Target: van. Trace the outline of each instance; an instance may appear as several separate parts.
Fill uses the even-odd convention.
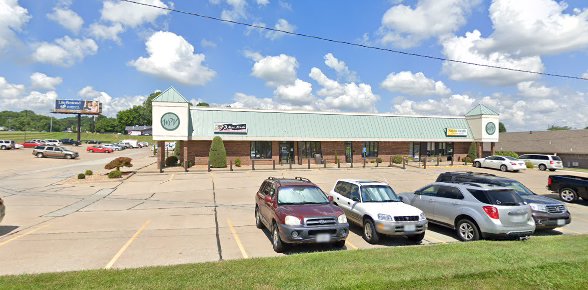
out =
[[[539,170],[544,171],[548,169],[551,171],[554,171],[558,169],[563,169],[563,165],[562,161],[560,157],[555,155],[533,154],[525,154],[520,156],[519,155],[519,160],[527,162],[531,162],[535,166],[539,168]]]
[[[122,140],[121,143],[127,143],[131,145],[133,149],[134,148],[140,148],[140,147],[137,140]]]

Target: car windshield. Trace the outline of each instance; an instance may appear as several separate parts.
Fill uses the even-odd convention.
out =
[[[391,187],[386,185],[367,185],[361,187],[362,201],[365,202],[400,202],[400,200]]]
[[[483,203],[488,204],[507,206],[515,206],[524,204],[524,202],[513,190],[509,189],[483,190],[471,189],[467,190],[478,200]]]
[[[521,183],[517,181],[512,181],[504,183],[504,186],[512,189],[520,196],[524,196],[535,195],[533,192]]]
[[[507,156],[502,156],[505,158],[509,160],[516,161],[519,159],[513,157]]]
[[[291,187],[283,187],[279,189],[278,196],[278,204],[281,205],[312,204],[325,204],[329,203],[327,198],[320,188],[311,186],[295,186]]]

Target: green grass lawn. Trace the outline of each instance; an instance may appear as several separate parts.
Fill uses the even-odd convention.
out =
[[[573,171],[582,172],[588,173],[588,169],[582,168],[564,168],[563,170]]]
[[[5,140],[13,140],[18,143],[33,139],[77,139],[77,133],[57,132],[19,132],[13,131],[11,132],[0,132],[0,139]],[[87,133],[81,133],[81,140],[95,140],[112,143],[127,139],[132,139],[140,141],[144,141],[152,143],[152,136],[134,136],[113,134]]]
[[[379,249],[311,253],[273,258],[261,258],[207,263],[120,270],[92,270],[88,271],[0,277],[0,289],[88,288],[109,289],[113,288],[156,289],[181,288],[204,289],[216,288],[233,289],[270,289],[281,288],[304,289],[376,289],[407,288],[514,289],[554,288],[559,289],[588,289],[588,236],[533,237],[530,241],[485,241],[409,247],[390,247]]]

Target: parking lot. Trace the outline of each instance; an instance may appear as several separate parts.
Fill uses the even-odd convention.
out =
[[[336,180],[342,178],[374,179],[388,182],[398,193],[415,190],[435,180],[439,173],[450,170],[489,172],[517,179],[539,194],[554,196],[545,189],[547,176],[553,173],[534,170],[518,173],[510,173],[462,166],[418,168],[409,166],[406,170],[384,166],[376,168],[346,168],[278,170],[242,170],[237,172],[194,170],[188,173],[176,167],[160,174],[148,149],[136,149],[108,154],[83,153],[84,147],[73,148],[82,154],[78,160],[44,159],[33,158],[29,149],[0,151],[0,195],[7,205],[7,214],[0,227],[0,275],[105,268],[119,268],[177,264],[280,255],[272,250],[268,232],[256,229],[254,217],[254,196],[262,181],[269,176],[301,176],[309,178],[327,192],[331,190]],[[132,157],[136,174],[125,180],[92,182],[88,181],[79,182],[69,178],[87,169],[104,174],[104,164],[118,156]],[[572,223],[566,227],[538,234],[547,235],[574,234],[588,234],[588,202],[567,205],[572,214]],[[370,245],[361,238],[361,228],[353,225],[344,250],[412,245],[403,238],[386,238],[377,245]],[[456,237],[451,230],[431,225],[422,244],[432,244],[456,242]],[[336,250],[329,246],[297,246],[289,249],[285,254]]]

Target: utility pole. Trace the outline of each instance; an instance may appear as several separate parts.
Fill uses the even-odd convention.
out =
[[[77,114],[77,127],[78,125],[77,132],[77,141],[80,142],[81,142],[81,114]]]

